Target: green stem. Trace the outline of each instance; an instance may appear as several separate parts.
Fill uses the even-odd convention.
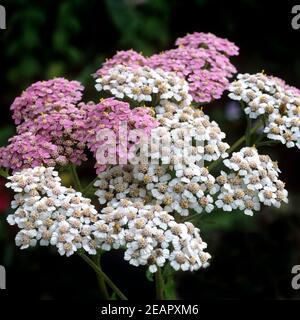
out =
[[[98,176],[92,180],[83,190],[83,192],[82,190],[83,195],[87,195],[92,187],[93,187],[94,183],[98,180]]]
[[[266,138],[266,135],[262,133],[263,134],[260,134],[258,138],[255,140],[253,144],[256,146],[259,146],[260,142],[265,138]]]
[[[103,277],[103,276],[98,273],[96,273],[97,279],[98,279],[98,283],[101,295],[102,298],[107,300],[109,299],[109,295],[107,289],[105,281]],[[97,252],[97,255],[93,257],[94,263],[98,266],[99,270],[103,271],[102,270],[100,261],[101,257],[101,252]]]
[[[88,264],[93,268],[96,273],[100,275],[111,289],[118,295],[121,300],[128,300],[127,298],[122,292],[113,282],[99,267],[95,264],[93,260],[88,257],[88,256],[81,252],[79,252],[78,255]]]
[[[159,266],[158,269],[156,273],[155,274],[156,292],[156,299],[159,300],[164,300],[164,283],[162,275],[161,269]]]
[[[197,214],[190,215],[186,217],[185,217],[179,222],[182,223],[183,223],[187,221],[190,221],[197,217],[201,216],[201,213],[195,213]]]
[[[280,141],[274,140],[270,141],[263,141],[258,143],[257,146],[257,147],[266,146],[272,146],[280,143]]]
[[[246,139],[246,136],[244,135],[238,139],[228,150],[227,153],[230,154],[240,146],[243,144]],[[208,166],[208,170],[211,170],[220,164],[223,160],[224,159],[220,158],[219,159],[213,162]],[[256,125],[250,130],[250,134],[252,134],[258,130],[261,126],[262,125],[261,121],[258,121]]]
[[[80,191],[82,190],[81,183],[78,176],[76,168],[77,167],[73,164],[70,165],[70,170],[72,177],[75,187],[78,190],[76,191]]]

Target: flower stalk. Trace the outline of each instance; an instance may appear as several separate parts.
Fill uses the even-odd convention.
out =
[[[80,191],[82,190],[80,179],[79,179],[76,167],[74,164],[70,164],[69,169],[70,167],[70,171],[72,178],[72,179],[74,183],[75,188]]]
[[[156,293],[156,299],[159,300],[164,300],[164,280],[162,274],[161,269],[159,266],[158,269],[156,273],[155,274]]]
[[[99,277],[103,278],[106,283],[116,294],[121,300],[128,300],[126,296],[123,293],[114,283],[95,263],[92,259],[90,259],[87,255],[82,252],[79,252],[78,255],[89,265],[90,265]]]
[[[86,196],[89,195],[90,190],[93,188],[94,183],[98,180],[98,176],[97,176],[83,189],[82,193],[84,193],[82,194]]]
[[[96,273],[97,278],[100,291],[101,297],[101,298],[105,299],[109,299],[109,293],[108,293],[105,281],[103,277],[100,273]],[[98,250],[96,255],[93,257],[94,263],[98,266],[99,270],[101,270],[102,272],[101,263],[101,255],[102,255],[101,251]]]

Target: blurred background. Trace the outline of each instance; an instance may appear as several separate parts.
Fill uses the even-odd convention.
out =
[[[118,50],[132,48],[147,55],[173,47],[176,38],[195,31],[210,32],[235,42],[240,48],[240,55],[232,60],[240,72],[256,73],[262,71],[282,78],[290,84],[300,88],[300,30],[293,30],[291,25],[293,1],[270,2],[258,0],[221,1],[211,0],[191,0],[187,1],[163,0],[64,0],[58,1],[10,0],[0,2],[6,7],[7,21],[7,30],[0,30],[0,63],[1,67],[0,88],[1,117],[0,144],[5,146],[8,138],[15,133],[9,108],[14,98],[33,82],[58,76],[80,80],[86,87],[84,100],[97,99],[90,74],[96,70],[106,58],[111,56]],[[290,203],[279,210],[266,208],[254,217],[249,217],[239,213],[216,213],[198,221],[202,234],[213,257],[210,268],[191,274],[179,274],[176,278],[178,298],[229,299],[243,298],[260,299],[300,299],[300,292],[291,288],[292,266],[300,263],[300,151],[279,146],[275,149],[267,148],[263,150],[277,160],[282,171],[281,179],[286,182],[289,193]],[[12,194],[5,190],[5,181],[0,179],[0,263],[6,267],[8,296],[47,299],[72,298],[97,298],[98,292],[94,273],[77,257],[63,258],[50,248],[21,251],[14,246],[15,229],[7,225],[6,219]],[[107,253],[103,259],[103,268],[130,298],[153,297],[154,285],[145,278],[145,270],[132,267],[123,261],[121,252]],[[222,99],[205,107],[204,111],[220,124],[221,129],[228,134],[228,142],[233,142],[242,134],[245,127],[245,119],[239,108],[224,95]],[[80,175],[85,179],[90,179],[83,170]]]

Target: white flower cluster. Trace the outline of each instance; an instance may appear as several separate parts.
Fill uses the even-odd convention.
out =
[[[174,159],[172,159],[171,164],[182,163],[194,163],[201,160],[210,162],[218,159],[219,158],[225,158],[229,155],[225,152],[229,149],[229,145],[222,140],[227,136],[222,132],[218,124],[214,121],[210,121],[209,117],[201,110],[188,106],[180,108],[177,104],[167,101],[156,107],[157,117],[161,124],[161,128],[154,129],[154,133],[158,133],[163,146],[170,144],[173,149],[170,155],[174,155]],[[165,163],[164,158],[162,158],[163,163]],[[187,159],[184,155],[188,155]],[[169,141],[167,140],[170,135]],[[181,161],[183,156],[183,161]]]
[[[220,176],[216,178],[217,183],[220,189],[218,195],[218,199],[215,203],[217,207],[221,208],[225,211],[231,211],[235,209],[243,210],[246,215],[253,215],[253,211],[259,211],[261,204],[271,206],[280,207],[282,202],[288,203],[288,194],[284,184],[278,177],[280,171],[276,163],[272,161],[268,155],[259,155],[255,148],[246,147],[237,152],[233,153],[232,157],[224,161],[225,166],[232,171],[228,174],[222,171]]]
[[[163,267],[168,261],[175,270],[192,271],[197,270],[202,267],[207,267],[210,256],[207,252],[204,252],[207,246],[202,240],[199,233],[199,229],[195,228],[191,223],[176,223],[173,216],[162,210],[161,206],[146,204],[139,202],[132,203],[128,200],[124,199],[119,202],[116,202],[102,210],[101,219],[96,224],[95,236],[101,248],[106,251],[116,248],[125,247],[124,259],[134,266],[147,265],[152,273],[157,272],[157,267]]]
[[[266,124],[264,131],[269,139],[273,140],[277,140],[284,144],[289,148],[296,146],[300,149],[300,96],[295,89],[288,86],[283,86],[281,81],[273,77],[269,77],[261,73],[252,75],[248,74],[238,74],[238,80],[233,82],[229,88],[230,93],[229,98],[236,100],[240,100],[246,103],[245,112],[251,118],[255,119],[261,116],[265,118]]]
[[[216,193],[215,181],[214,177],[210,174],[206,168],[202,168],[196,165],[182,168],[179,175],[179,170],[175,171],[178,176],[174,177],[167,173],[168,167],[164,165],[157,165],[153,164],[147,165],[137,165],[134,169],[134,177],[141,182],[145,184],[145,187],[150,196],[153,200],[153,202],[162,206],[164,210],[170,213],[172,212],[176,212],[183,216],[187,216],[189,214],[189,210],[192,209],[199,213],[203,211],[210,212],[214,209],[212,194]]]
[[[16,192],[15,198],[12,202],[12,208],[16,209],[15,213],[8,216],[7,220],[12,225],[16,225],[21,229],[16,236],[16,243],[22,249],[35,246],[38,242],[42,246],[52,245],[57,247],[59,254],[69,256],[79,249],[83,249],[90,254],[96,254],[97,247],[106,250],[125,248],[124,259],[134,266],[148,265],[150,272],[156,272],[157,268],[169,263],[176,270],[197,270],[201,267],[207,267],[210,255],[203,250],[208,246],[202,240],[199,234],[199,230],[190,223],[175,223],[174,218],[157,205],[146,204],[142,201],[132,202],[122,198],[120,190],[116,191],[107,206],[102,210],[102,214],[98,214],[90,200],[83,197],[81,193],[69,188],[62,186],[57,172],[54,168],[36,167],[32,169],[25,169],[8,178],[7,186]],[[130,176],[130,167],[125,170],[126,174],[120,175],[121,169],[117,167],[111,169],[111,179],[115,179],[115,188],[118,189],[118,178]],[[116,197],[123,200],[117,201]]]
[[[189,88],[188,84],[185,80],[180,78],[174,73],[170,72],[166,72],[160,69],[152,69],[146,66],[137,68],[133,68],[122,65],[116,65],[108,71],[108,73],[97,79],[95,87],[99,91],[108,91],[117,98],[122,99],[126,98],[126,97],[138,102],[149,102],[156,103],[163,100],[172,100],[183,105],[189,105],[193,99],[188,93]]]
[[[83,197],[81,193],[69,188],[62,186],[57,172],[54,168],[36,167],[32,169],[25,169],[7,178],[11,181],[5,185],[14,190],[16,194],[12,203],[12,208],[17,210],[13,214],[9,215],[7,219],[10,225],[16,225],[21,229],[16,236],[16,245],[24,249],[30,246],[36,246],[37,242],[42,246],[47,246],[50,244],[57,247],[59,254],[69,256],[79,249],[83,249],[90,254],[96,254],[96,243],[92,236],[93,226],[95,222],[99,219],[98,214],[93,205],[91,205],[91,200]]]
[[[226,136],[220,129],[217,123],[209,121],[208,117],[200,110],[195,110],[191,107],[178,108],[176,104],[171,102],[162,103],[164,113],[158,114],[158,118],[161,122],[161,126],[153,130],[150,151],[146,150],[145,156],[141,150],[142,159],[147,159],[133,166],[122,167],[116,166],[99,175],[99,179],[94,185],[98,190],[96,191],[100,204],[108,203],[126,198],[134,201],[143,200],[147,202],[151,201],[162,206],[166,212],[176,212],[184,216],[188,216],[190,208],[199,213],[203,211],[210,212],[214,209],[212,194],[216,194],[215,179],[202,164],[206,161],[210,162],[228,156],[226,151],[230,146],[222,141]]]
[[[17,211],[6,218],[11,225],[16,225],[21,229],[16,236],[16,244],[23,249],[38,244],[43,246],[54,245],[61,255],[70,256],[78,250],[84,250],[90,254],[96,254],[98,250],[125,249],[124,259],[134,266],[147,266],[152,274],[169,262],[175,270],[192,271],[208,266],[209,254],[204,251],[207,246],[200,236],[200,230],[190,222],[178,223],[172,214],[187,216],[192,212],[212,212],[216,206],[224,211],[240,210],[250,216],[263,205],[279,207],[288,199],[284,183],[278,178],[280,170],[268,155],[259,155],[256,149],[247,147],[235,153],[228,159],[229,145],[223,141],[225,137],[219,126],[200,110],[192,107],[187,83],[172,73],[145,67],[132,68],[118,65],[96,80],[96,89],[107,91],[119,99],[129,98],[137,102],[150,102],[154,107],[155,114],[160,126],[152,130],[150,146],[141,147],[130,164],[113,166],[100,173],[94,185],[102,210],[99,214],[89,200],[73,189],[62,186],[58,173],[53,168],[37,167],[20,171],[11,176],[6,186],[17,192],[11,206]],[[229,97],[247,103],[245,111],[252,119],[263,117],[266,124],[265,131],[270,139],[279,140],[289,147],[300,146],[299,118],[300,112],[300,98],[295,90],[283,85],[276,79],[260,74],[252,75],[238,75],[238,80],[231,84]],[[229,172],[222,171],[216,179],[204,164],[222,159]]]
[[[145,187],[140,185],[139,181],[134,179],[133,170],[133,166],[129,165],[121,166],[117,165],[106,170],[98,175],[98,180],[94,183],[94,187],[97,189],[95,193],[101,205],[106,204],[110,204],[113,202],[118,201],[125,198],[129,198],[133,201],[145,201],[147,200]]]
[[[146,203],[152,203],[159,204],[167,212],[176,212],[183,216],[189,215],[189,209],[193,209],[200,214],[203,211],[210,212],[214,209],[212,196],[217,190],[214,177],[210,175],[207,169],[199,167],[196,165],[187,167],[177,172],[178,176],[172,177],[170,173],[171,171],[170,166],[166,165],[152,164],[140,164],[135,166],[115,166],[100,174],[98,179],[94,185],[97,189],[95,193],[101,205],[112,205],[122,199],[127,199],[133,202],[142,201]]]

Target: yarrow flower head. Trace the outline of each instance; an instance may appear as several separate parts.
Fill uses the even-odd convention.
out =
[[[300,89],[297,88],[293,86],[288,85],[284,80],[279,78],[280,77],[270,76],[269,77],[269,78],[274,80],[276,82],[283,88],[284,88],[284,90],[288,91],[292,94],[299,96],[300,94]]]
[[[65,104],[75,104],[81,100],[82,94],[84,87],[77,81],[69,81],[63,78],[55,78],[47,81],[40,81],[33,84],[23,92],[21,96],[16,98],[11,106],[11,110],[13,113],[13,118],[16,124],[19,124],[23,121],[29,119],[33,120],[38,115],[60,108]]]
[[[14,171],[20,169],[43,165],[47,166],[64,165],[70,162],[78,164],[87,159],[84,151],[85,145],[81,142],[85,129],[85,114],[80,104],[75,104],[81,99],[83,87],[78,81],[69,81],[63,78],[55,78],[51,80],[36,82],[24,91],[20,97],[16,98],[11,107],[13,113],[13,117],[17,125],[17,135],[10,139],[10,145],[0,149],[0,165]]]
[[[199,110],[195,110],[189,107],[178,110],[174,104],[169,102],[165,107],[165,113],[161,114],[159,120],[166,125],[152,130],[150,150],[146,149],[144,155],[142,150],[138,163],[123,168],[116,166],[98,176],[99,180],[95,183],[96,191],[100,204],[109,203],[115,199],[127,198],[134,201],[138,200],[153,201],[161,206],[168,212],[176,212],[182,215],[189,215],[189,209],[193,209],[197,212],[211,212],[214,207],[212,195],[216,192],[214,178],[207,169],[200,166],[201,161],[211,161],[228,157],[226,151],[230,146],[221,140],[225,137],[220,128]],[[174,110],[174,114],[170,119],[170,124],[165,117],[168,113],[172,114],[171,110]],[[193,138],[196,145],[191,144]]]
[[[214,194],[216,191],[214,188],[215,180],[213,176],[209,174],[208,169],[192,165],[177,170],[175,179],[171,174],[170,166],[150,164],[149,166],[143,165],[135,166],[134,171],[134,176],[136,180],[146,185],[146,189],[153,202],[160,205],[166,211],[170,213],[175,212],[183,216],[189,215],[191,209],[193,209],[200,214],[203,211],[210,212],[214,209],[213,200],[210,194]]]
[[[175,103],[166,102],[156,107],[157,117],[161,124],[160,128],[153,131],[157,133],[158,137],[167,150],[171,158],[168,163],[175,165],[180,162],[184,164],[195,163],[201,161],[206,161],[210,162],[218,159],[219,158],[225,158],[229,155],[225,152],[229,149],[229,145],[222,141],[226,136],[215,121],[210,121],[209,117],[201,110],[189,106],[179,109]],[[154,151],[150,150],[155,153],[158,146],[153,145]],[[162,163],[166,163],[164,158],[162,158]],[[168,142],[168,136],[170,137]]]
[[[18,134],[29,132],[37,136],[40,136],[54,144],[57,148],[60,156],[66,159],[65,163],[71,162],[78,165],[87,158],[84,152],[85,144],[82,142],[85,135],[86,126],[85,119],[86,118],[85,111],[83,107],[84,104],[80,104],[76,106],[71,104],[65,104],[64,106],[52,111],[48,113],[43,113],[35,118],[34,120],[29,119],[17,127]]]
[[[42,246],[52,245],[56,247],[59,253],[62,255],[70,256],[79,249],[83,249],[90,254],[96,254],[96,243],[92,234],[94,230],[94,225],[99,219],[97,212],[92,204],[90,199],[84,198],[80,192],[77,192],[73,189],[62,186],[57,171],[50,167],[47,168],[38,166],[32,169],[25,169],[16,173],[8,179],[7,187],[13,189],[16,193],[11,207],[17,210],[14,213],[8,216],[7,220],[12,225],[16,225],[21,229],[16,236],[16,245],[24,249],[30,247],[34,247],[38,243]]]
[[[101,100],[99,104],[89,103],[85,105],[86,116],[85,131],[85,135],[81,137],[82,143],[86,143],[88,147],[94,154],[97,161],[96,163],[97,173],[103,171],[107,166],[107,164],[115,164],[117,163],[126,164],[131,155],[131,149],[145,138],[151,134],[151,130],[158,126],[158,121],[151,116],[151,110],[148,108],[139,108],[131,109],[128,103],[109,98]]]
[[[238,74],[238,80],[231,83],[229,90],[230,92],[229,97],[232,99],[242,101],[247,104],[244,110],[247,115],[253,119],[260,117],[265,117],[266,123],[264,131],[269,139],[278,141],[290,148],[296,146],[300,149],[300,95],[296,88],[291,87],[285,84],[278,78],[267,76],[261,73],[252,75],[248,74]]]
[[[145,204],[142,202],[133,202],[126,200],[122,200],[106,207],[102,210],[101,221],[96,223],[95,237],[103,250],[110,250],[113,248],[125,247],[124,259],[128,261],[131,265],[138,266],[143,265],[148,266],[150,272],[156,272],[158,267],[162,267],[169,262],[173,269],[185,271],[189,270],[192,271],[197,270],[202,267],[207,267],[211,255],[204,251],[207,246],[202,240],[199,233],[199,229],[195,227],[190,223],[175,223],[174,217],[163,211],[161,207],[157,205]]]
[[[232,171],[228,174],[223,171],[220,176],[216,178],[217,184],[221,188],[216,203],[217,207],[221,208],[225,211],[231,211],[235,209],[243,210],[246,215],[253,215],[253,211],[259,211],[262,204],[279,208],[283,202],[288,203],[288,194],[284,184],[278,177],[280,171],[276,163],[272,161],[270,157],[266,155],[259,155],[255,147],[246,147],[237,152],[233,153],[232,158],[224,160],[224,165]]]
[[[188,84],[173,73],[166,72],[159,69],[155,70],[148,67],[144,67],[134,68],[121,65],[117,65],[110,69],[107,74],[96,79],[96,84],[95,86],[98,91],[108,91],[117,98],[120,99],[128,98],[139,103],[142,102],[148,102],[152,104],[164,100],[172,100],[187,106],[191,101],[191,97],[188,93]]]
[[[160,68],[166,71],[174,72],[188,82],[189,86],[189,91],[195,102],[206,103],[220,98],[222,94],[227,88],[229,84],[229,79],[236,71],[235,67],[230,62],[227,56],[221,54],[216,51],[212,51],[201,48],[198,49],[190,47],[181,47],[179,48],[170,50],[151,56],[148,60],[148,65],[154,68]]]
[[[107,169],[103,172],[99,173],[98,178],[94,184],[96,190],[95,194],[98,198],[100,205],[109,204],[126,198],[132,201],[136,202],[141,201],[146,201],[150,199],[146,195],[147,192],[145,188],[138,180],[134,178],[133,169],[133,165],[127,165],[121,166],[117,165]]]
[[[14,172],[21,170],[25,168],[30,168],[43,165],[48,166],[62,165],[66,164],[68,160],[65,156],[60,154],[60,149],[54,144],[50,142],[42,136],[38,135],[35,135],[30,132],[25,132],[9,139],[9,145],[5,147],[0,148],[0,166],[3,167],[12,169]]]
[[[233,56],[238,55],[239,49],[234,43],[226,39],[218,37],[211,33],[204,33],[194,32],[196,33],[188,34],[184,37],[176,39],[176,45],[180,47],[201,48],[212,50],[228,56]]]
[[[100,69],[97,70],[93,75],[94,78],[98,78],[105,75],[109,73],[110,72],[108,71],[117,65],[123,65],[129,67],[136,68],[147,65],[147,59],[141,54],[133,50],[128,50],[126,51],[119,51],[111,58],[105,61]]]
[[[118,52],[115,56],[105,62],[102,67],[93,76],[96,78],[101,78],[110,74],[110,70],[120,65],[136,69],[147,66],[153,69],[161,69],[168,72],[174,72],[178,76],[187,81],[189,85],[189,91],[195,102],[206,103],[220,98],[222,94],[228,87],[229,83],[229,79],[236,71],[235,67],[229,62],[229,57],[238,54],[238,48],[231,42],[226,39],[219,38],[212,34],[200,33],[196,33],[177,39],[176,44],[178,48],[165,51],[159,54],[155,54],[149,57],[144,57],[132,50]],[[127,93],[122,90],[115,89],[115,85],[119,87],[119,83],[113,79],[114,87],[113,86],[114,95],[121,98]],[[129,95],[143,99],[150,99],[148,94],[140,91],[138,88],[138,94],[133,94],[130,89]],[[112,83],[108,84],[104,82],[106,86],[107,90],[111,90]],[[118,78],[123,82],[122,78]]]

